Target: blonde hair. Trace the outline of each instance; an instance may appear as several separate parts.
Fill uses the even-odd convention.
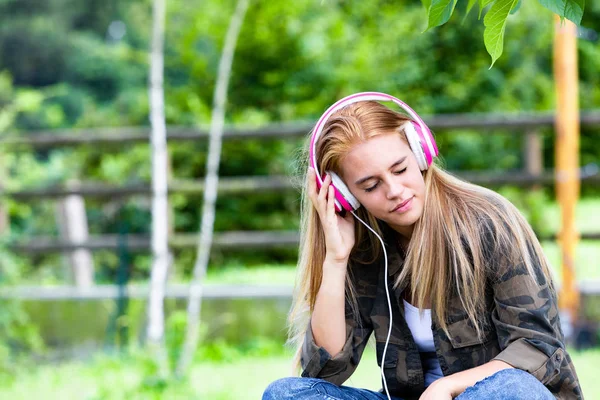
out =
[[[411,288],[412,302],[421,309],[429,301],[437,322],[447,334],[447,309],[448,293],[457,293],[469,318],[480,336],[484,320],[486,278],[490,249],[501,255],[505,263],[525,264],[531,277],[535,277],[534,263],[538,261],[547,280],[552,282],[549,264],[532,229],[514,205],[498,194],[490,190],[461,180],[453,176],[434,163],[423,174],[425,185],[425,203],[422,215],[415,225],[407,249],[403,267],[394,286],[406,284]],[[302,168],[305,173],[302,195],[299,257],[292,306],[288,319],[289,337],[288,342],[296,348],[294,366],[299,367],[301,350],[309,320],[322,279],[322,269],[326,251],[324,233],[317,214],[308,198],[306,168],[308,164],[306,153]],[[329,119],[317,146],[319,171],[332,170],[342,177],[341,166],[344,157],[355,145],[379,135],[398,132],[405,143],[409,144],[401,127],[409,118],[373,101],[367,101],[352,104],[340,110]],[[371,263],[380,257],[381,243],[358,221],[355,225],[356,244],[350,256],[350,265]],[[352,276],[349,272],[346,277],[346,300],[358,322],[358,306]],[[358,216],[369,223],[371,227],[381,235],[381,223],[362,206],[356,211]],[[370,248],[372,253],[370,260],[362,257]]]

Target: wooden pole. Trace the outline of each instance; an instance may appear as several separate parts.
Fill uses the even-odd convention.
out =
[[[543,142],[539,129],[527,129],[525,141],[526,141],[526,169],[528,174],[534,176],[541,176],[543,173]]]
[[[556,128],[555,156],[556,162],[555,176],[557,198],[560,204],[562,218],[561,229],[559,235],[562,257],[562,284],[559,296],[559,306],[571,321],[567,321],[571,328],[576,322],[578,317],[579,303],[579,293],[576,285],[575,262],[577,243],[579,239],[575,224],[575,210],[580,188],[579,165],[579,131],[580,127],[578,95],[578,69],[576,35],[576,25],[568,20],[561,21],[559,16],[555,15],[554,60],[554,74],[556,85],[557,111],[555,124]]]
[[[76,245],[86,243],[89,239],[88,225],[84,198],[79,195],[69,195],[59,201],[57,205],[57,221],[60,234],[63,239]],[[77,248],[72,250],[65,252],[66,260],[69,267],[71,277],[76,286],[80,288],[86,288],[94,285],[94,264],[92,254],[89,249]],[[77,181],[69,182],[69,186],[77,186]]]
[[[539,129],[530,128],[526,131],[525,140],[525,149],[524,153],[526,166],[525,166],[527,174],[530,176],[539,178],[544,174],[543,163],[543,141]],[[531,187],[533,191],[542,189],[542,184],[537,184]]]

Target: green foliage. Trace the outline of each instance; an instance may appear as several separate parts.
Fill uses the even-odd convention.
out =
[[[548,206],[550,199],[547,193],[543,189],[526,191],[518,190],[514,188],[506,187],[498,191],[511,201],[521,212],[527,219],[537,236],[546,236],[554,232],[548,224]]]
[[[478,0],[469,0],[465,13],[465,17],[469,14],[472,9],[478,2]],[[480,13],[481,11],[481,6],[480,8]]]
[[[20,301],[16,300],[8,300],[2,299],[0,302],[0,378],[15,374],[18,371],[16,362],[22,358],[25,354],[29,355],[34,354],[40,355],[44,350],[44,344],[39,333],[37,324],[31,320],[30,316],[23,307]],[[0,243],[0,286],[9,286],[19,280],[21,274],[24,270],[20,260],[16,259],[10,252],[6,251],[4,243]]]
[[[233,363],[242,358],[247,357],[264,357],[285,355],[288,351],[281,341],[265,337],[256,337],[251,340],[238,344],[232,344],[222,339],[217,340],[200,347],[197,354],[196,359],[204,362],[208,361],[217,362]]]
[[[429,12],[428,28],[435,27],[443,24],[447,22],[454,11],[455,5],[456,7],[457,0],[432,0],[428,8]]]
[[[513,14],[520,8],[521,0],[479,0],[479,17],[480,19],[483,11],[488,5],[492,4],[484,18],[484,25],[486,28],[484,34],[484,41],[486,49],[492,59],[491,68],[503,52],[505,28],[509,14]],[[564,18],[566,18],[578,25],[581,23],[585,6],[585,0],[538,0],[542,6]],[[445,24],[453,14],[457,0],[421,0],[423,5],[427,11],[428,23],[428,28]],[[478,0],[469,0],[466,9],[465,15],[470,12]]]
[[[524,2],[503,29],[520,40],[507,40],[491,71],[481,38],[485,28],[474,12],[475,2],[424,2],[426,9],[445,4],[465,15],[462,23],[423,31],[426,26],[421,5],[382,1],[319,2],[300,0],[292,3],[258,1],[251,4],[236,50],[226,112],[227,123],[253,126],[282,121],[314,121],[334,99],[356,91],[377,90],[401,96],[421,114],[489,112],[523,112],[553,109],[554,101],[551,51],[553,27],[540,2]],[[49,0],[33,8],[32,1],[3,0],[0,4],[0,97],[0,135],[26,135],[33,129],[91,128],[148,125],[147,75],[151,9],[149,1],[116,2]],[[172,125],[208,127],[218,62],[234,1],[175,1],[168,1],[165,50],[166,121]],[[73,179],[125,186],[150,182],[150,146],[142,143],[134,145],[82,147],[39,151],[21,149],[0,154],[7,175],[0,183],[9,190],[63,184]],[[436,134],[446,166],[452,170],[515,171],[523,167],[521,138],[514,131],[494,134],[438,130]],[[235,194],[217,198],[216,230],[298,229],[299,192]],[[222,176],[294,175],[294,164],[304,140],[225,140],[220,167]],[[91,234],[117,234],[124,228],[128,233],[149,234],[150,204],[147,198],[136,196],[125,199],[85,199]],[[54,201],[22,201],[3,199],[11,218],[11,239],[25,239],[38,235],[58,235]],[[580,103],[585,110],[600,104],[600,51],[596,43],[579,41]],[[174,179],[204,179],[207,142],[169,142]],[[236,264],[295,263],[296,250],[213,250],[210,269]],[[23,274],[29,282],[60,283],[67,279],[60,254],[23,259]],[[176,233],[198,231],[202,196],[178,193],[170,196]],[[120,257],[111,251],[94,252],[97,282],[115,282]],[[598,129],[585,128],[581,136],[581,161],[584,166],[599,160]],[[187,279],[195,257],[194,249],[177,252],[173,270],[176,279]],[[131,279],[147,280],[150,262],[147,254],[131,254]],[[588,2],[581,24],[600,31],[600,5]],[[543,130],[545,168],[553,167],[554,138],[549,129]],[[116,19],[126,24],[126,35],[120,40],[109,39],[108,28]],[[476,3],[487,19],[496,3],[485,0]],[[583,194],[597,194],[597,188],[583,185]],[[43,45],[39,60],[33,49]]]
[[[484,35],[484,40],[486,48],[492,59],[492,65],[501,56],[503,49],[503,41],[505,28],[508,15],[511,13],[518,3],[518,0],[496,0],[493,5],[484,18],[484,24],[486,28]]]
[[[542,5],[553,12],[559,15],[572,21],[577,24],[580,24],[583,14],[585,6],[585,0],[539,0]]]
[[[187,312],[184,310],[178,310],[171,313],[168,317],[166,322],[165,337],[165,346],[167,350],[170,364],[170,369],[174,370],[178,360],[179,360],[181,351],[185,338],[187,323]],[[201,328],[200,338],[204,335],[206,329],[206,325],[201,325],[200,330]],[[155,374],[156,370],[152,373]]]

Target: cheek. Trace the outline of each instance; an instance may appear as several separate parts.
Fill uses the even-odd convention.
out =
[[[419,195],[423,196],[425,192],[425,184],[423,175],[420,173],[414,177],[414,186],[415,190]]]
[[[425,184],[423,180],[421,179],[419,183],[419,191],[422,196],[426,195],[425,194]]]
[[[382,204],[383,204],[380,198],[378,194],[373,193],[366,195],[360,195],[360,197],[356,197],[364,208],[372,214],[375,215],[381,215],[380,209]]]

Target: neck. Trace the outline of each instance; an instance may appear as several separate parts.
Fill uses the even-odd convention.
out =
[[[410,238],[406,238],[406,237],[402,235],[398,235],[398,242],[402,248],[402,249],[406,251],[407,248],[410,241]]]
[[[411,226],[409,227],[392,227],[397,233],[397,239],[399,244],[405,249],[407,248],[409,243],[412,236],[413,227]]]

